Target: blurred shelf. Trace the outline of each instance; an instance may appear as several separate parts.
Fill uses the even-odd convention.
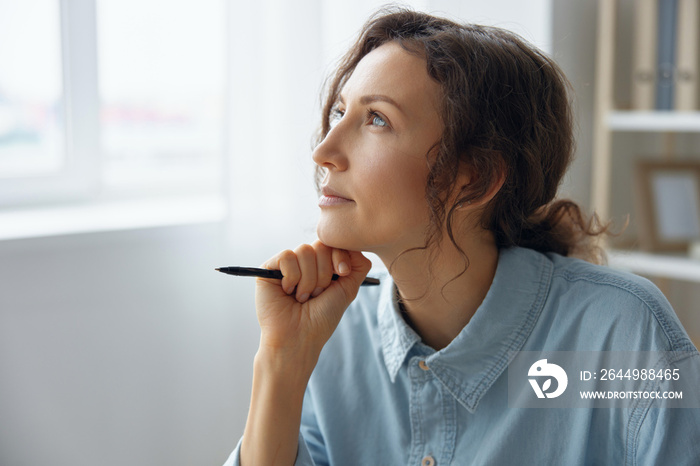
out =
[[[627,56],[634,53],[633,41],[620,41],[620,27],[626,22],[633,24],[641,6],[636,2],[627,2],[631,8],[621,8],[622,0],[598,0],[598,7],[595,92],[591,189],[591,209],[604,219],[613,218],[612,209],[613,187],[618,181],[613,170],[613,155],[614,135],[621,133],[645,133],[658,135],[657,139],[673,133],[700,133],[700,109],[692,111],[669,110],[663,111],[619,110],[616,106],[618,101],[627,100],[616,94],[616,83],[623,79],[630,79],[633,59],[629,63],[629,70],[621,65]],[[700,283],[700,260],[669,254],[655,254],[623,249],[613,249],[608,251],[609,265],[613,267],[626,270],[652,278],[665,278]],[[673,138],[665,138],[664,156],[674,156]],[[632,145],[620,145],[614,149],[616,153],[629,154],[633,149]],[[628,161],[625,167],[617,167],[615,171],[634,169],[633,163]],[[683,36],[683,43],[695,39]]]
[[[607,116],[607,125],[610,130],[618,131],[639,132],[700,132],[700,112],[645,111],[610,111]]]
[[[619,250],[608,250],[608,262],[611,267],[629,271],[637,274],[654,277],[661,277],[696,282],[700,282],[700,260],[690,258],[686,256],[674,255],[666,255],[635,251]]]

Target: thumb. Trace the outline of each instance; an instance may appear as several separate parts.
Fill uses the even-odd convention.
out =
[[[350,276],[354,278],[357,282],[358,286],[360,285],[370,270],[372,266],[372,262],[361,253],[363,252],[355,251],[348,251],[350,259],[351,272]]]
[[[342,289],[348,303],[354,300],[361,285],[372,265],[371,261],[364,256],[360,251],[343,251],[346,261],[350,269],[349,273],[344,274],[338,278],[336,282]]]
[[[355,298],[361,284],[369,271],[371,267],[371,262],[359,252],[336,249],[333,252],[333,262],[336,264],[344,264],[337,280],[334,280],[326,290],[314,299],[317,304],[328,312],[338,311],[341,315],[347,307]],[[333,268],[338,270],[338,265]]]

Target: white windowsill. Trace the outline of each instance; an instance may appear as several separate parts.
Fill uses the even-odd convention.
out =
[[[608,114],[607,123],[610,129],[619,131],[640,132],[660,132],[664,131],[685,132],[700,132],[700,112],[644,111],[613,111]]]
[[[655,277],[663,277],[694,282],[700,282],[700,260],[681,255],[658,254],[635,251],[612,250],[608,251],[609,265],[618,268],[639,274]]]
[[[135,229],[218,222],[226,217],[226,204],[222,196],[206,196],[174,197],[168,198],[113,201],[108,201],[37,208],[28,208],[12,210],[0,210],[0,240],[32,238],[72,234],[127,230]]]

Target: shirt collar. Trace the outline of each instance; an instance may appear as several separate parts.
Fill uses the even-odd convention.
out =
[[[384,360],[392,382],[394,382],[397,374],[412,347],[421,340],[420,336],[411,328],[407,324],[401,316],[398,300],[398,293],[395,285],[390,275],[386,273],[386,277],[381,280],[383,288],[380,296],[378,312],[378,322],[381,338]]]
[[[433,351],[424,359],[432,372],[455,398],[470,411],[474,412],[480,399],[507,367],[515,352],[520,350],[530,334],[544,304],[550,285],[553,267],[551,262],[545,255],[529,249],[515,247],[500,250],[497,268],[492,284],[484,300],[470,321],[447,347],[437,352]],[[389,275],[384,279],[378,312],[378,318],[385,364],[392,382],[394,382],[412,347],[421,341],[420,336],[408,326],[400,314],[395,286]]]

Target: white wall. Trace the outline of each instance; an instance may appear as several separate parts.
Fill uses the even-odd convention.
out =
[[[458,21],[495,26],[510,30],[518,34],[547,53],[551,53],[552,19],[552,0],[529,0],[525,1],[499,0],[430,0],[428,10],[436,15],[445,16],[457,19]]]
[[[156,465],[217,464],[222,462],[246,408],[235,399],[246,396],[237,371],[252,355],[250,347],[241,344],[251,311],[236,305],[237,284],[212,270],[225,258],[221,225],[196,226],[0,242],[0,465]]]

